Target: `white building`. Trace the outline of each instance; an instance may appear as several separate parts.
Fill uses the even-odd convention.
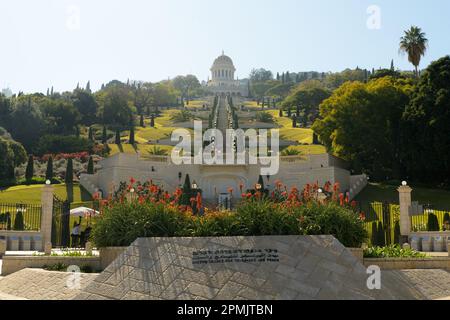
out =
[[[248,85],[243,85],[240,81],[235,78],[236,69],[233,62],[231,58],[222,53],[222,55],[216,58],[210,70],[211,72],[211,80],[208,81],[207,85],[207,89],[213,94],[224,94],[235,95],[244,97],[248,97]]]
[[[216,203],[224,197],[229,197],[228,189],[232,188],[239,199],[240,185],[244,186],[242,190],[253,189],[260,175],[260,165],[176,165],[172,163],[170,157],[162,156],[153,156],[141,160],[137,154],[131,154],[119,153],[100,162],[101,168],[95,175],[82,174],[81,179],[81,185],[88,191],[93,193],[97,190],[101,191],[104,196],[112,192],[123,181],[128,182],[131,177],[142,182],[151,180],[165,189],[172,192],[179,186],[183,184],[185,176],[189,174],[191,182],[195,181],[198,186],[203,192],[203,198],[211,203]],[[345,169],[345,163],[341,160],[327,154],[311,155],[306,157],[296,156],[280,157],[280,169],[277,175],[269,177],[263,177],[265,185],[269,189],[273,189],[274,181],[279,180],[290,188],[295,186],[301,190],[306,184],[318,183],[323,186],[328,181],[332,183],[339,182],[341,187],[341,192],[349,192],[351,199],[367,185],[367,176],[351,176],[349,171]]]

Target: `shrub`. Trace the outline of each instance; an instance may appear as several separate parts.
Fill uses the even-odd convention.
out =
[[[17,212],[15,217],[14,224],[14,230],[19,231],[23,231],[24,229],[24,222],[23,213],[19,211],[20,212]]]
[[[150,203],[141,204],[137,202],[131,202],[117,203],[113,206],[105,209],[102,216],[98,219],[92,233],[93,239],[97,246],[101,247],[114,246],[127,246],[140,237],[162,237],[187,236],[191,234],[188,230],[192,229],[192,219],[187,215],[172,207],[166,205]]]
[[[89,139],[73,136],[47,135],[40,138],[38,143],[36,147],[36,154],[41,155],[47,154],[70,153],[87,152],[87,151],[91,152],[93,147],[93,142],[88,140]]]
[[[67,161],[67,165],[65,177],[65,183],[68,184],[73,184],[73,161],[70,157]]]
[[[439,222],[437,217],[434,213],[430,213],[428,216],[427,229],[429,231],[440,231],[440,229]]]
[[[25,177],[27,181],[31,181],[34,175],[34,158],[31,154],[28,159],[27,167],[26,168]]]
[[[44,177],[48,180],[52,180],[54,175],[53,170],[53,158],[54,157],[50,156],[47,162],[46,177]]]
[[[400,245],[392,245],[384,247],[377,246],[368,248],[364,250],[364,257],[367,258],[421,258],[426,257],[426,255],[416,251],[412,249],[403,249]]]
[[[162,203],[132,201],[116,202],[111,206],[106,206],[102,215],[97,221],[93,233],[93,239],[97,246],[101,247],[110,246],[128,246],[137,238],[142,237],[204,236],[251,236],[274,235],[333,235],[346,246],[359,247],[366,238],[367,234],[359,217],[352,211],[333,203],[323,205],[313,202],[297,207],[290,207],[265,200],[254,200],[250,201],[243,201],[237,208],[235,212],[220,212],[208,213],[204,216],[195,216],[188,212],[183,212],[180,208]]]
[[[94,164],[92,156],[89,158],[87,170],[87,174],[94,174]]]

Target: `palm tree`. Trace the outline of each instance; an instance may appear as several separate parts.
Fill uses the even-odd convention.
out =
[[[419,27],[413,26],[410,29],[405,31],[405,35],[400,39],[400,52],[408,54],[408,60],[414,65],[416,77],[419,75],[418,71],[418,67],[420,63],[421,57],[424,56],[428,46],[428,40],[425,33]]]

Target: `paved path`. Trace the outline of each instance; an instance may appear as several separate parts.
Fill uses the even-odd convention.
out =
[[[436,299],[450,299],[450,272],[446,270],[434,269],[412,269],[410,270],[388,271],[383,271],[386,272],[397,273],[401,277],[411,284],[415,288],[429,299],[433,300]]]
[[[40,269],[23,269],[0,280],[0,300],[28,299],[31,300],[70,300],[79,294],[81,289],[87,286],[99,274],[80,274],[80,287],[71,289],[67,285],[67,281],[71,275],[70,273],[62,272],[51,272]]]

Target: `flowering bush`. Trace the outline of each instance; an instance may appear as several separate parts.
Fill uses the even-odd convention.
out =
[[[328,234],[333,235],[346,246],[359,247],[367,237],[362,220],[358,214],[345,204],[341,206],[339,201],[330,201],[322,203],[307,195],[305,191],[299,192],[295,189],[288,193],[281,191],[279,197],[269,197],[256,193],[250,196],[246,196],[233,212],[210,211],[204,208],[204,215],[195,215],[192,209],[195,205],[199,211],[202,204],[200,192],[196,197],[191,199],[191,206],[181,205],[180,200],[182,193],[181,189],[177,189],[174,193],[168,193],[150,181],[143,184],[132,179],[129,184],[122,183],[113,196],[105,200],[101,200],[101,216],[97,219],[93,233],[93,238],[98,247],[111,246],[126,246],[132,243],[137,237],[210,236],[251,236],[274,235],[319,235]]]

